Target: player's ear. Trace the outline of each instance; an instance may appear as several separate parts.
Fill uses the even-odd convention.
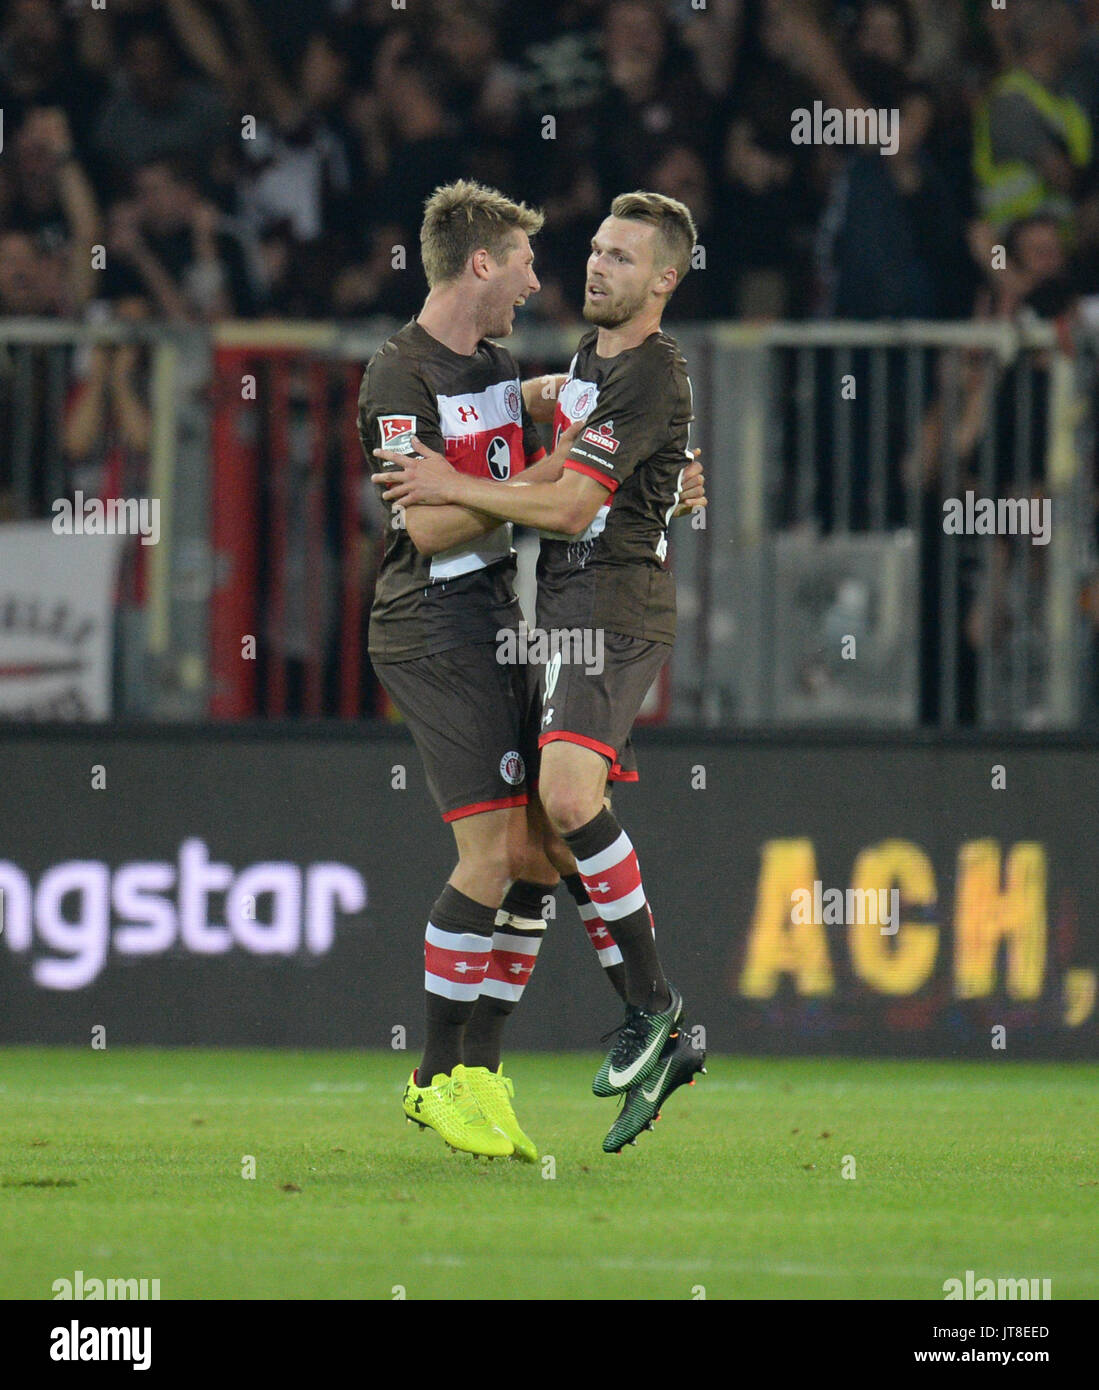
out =
[[[481,279],[487,278],[490,272],[489,268],[490,254],[486,248],[479,248],[472,253],[470,262],[474,275]]]

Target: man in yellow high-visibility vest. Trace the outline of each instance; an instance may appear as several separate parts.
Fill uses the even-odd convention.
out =
[[[1061,78],[1078,45],[1077,21],[1063,0],[1015,0],[1010,32],[1017,65],[997,79],[977,109],[974,132],[974,169],[978,182],[982,216],[997,228],[1041,211],[1066,222],[1072,216],[1073,198],[1083,170],[1092,162],[1093,134],[1088,115],[1074,99],[1059,94]]]

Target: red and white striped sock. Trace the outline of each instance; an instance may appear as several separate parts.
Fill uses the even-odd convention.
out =
[[[575,903],[590,942],[602,967],[608,972],[608,977],[618,992],[623,995],[621,984],[624,977],[621,953],[610,930],[600,915],[599,909],[591,902],[579,873],[563,876],[563,881]]]
[[[525,919],[510,918],[502,929],[497,928],[492,939],[492,951],[484,982],[481,988],[481,996],[510,1003],[514,1007],[520,1000],[533,971],[545,931],[545,924],[541,923],[532,930],[519,928],[517,924]]]
[[[450,1074],[454,1066],[463,1062],[464,1031],[474,1012],[489,964],[497,909],[478,903],[447,883],[434,906],[424,937],[426,1037],[424,1055],[416,1074],[418,1085],[428,1085],[436,1074]]]
[[[584,904],[578,904],[578,909],[590,942],[600,963],[605,969],[622,962],[622,955],[609,929],[599,914],[599,910],[589,901]]]
[[[626,997],[629,1003],[649,1008],[654,998],[667,997],[667,985],[654,944],[655,928],[643,885],[637,857],[629,837],[609,810],[603,809],[591,822],[563,836],[576,860],[578,872],[589,899],[610,931],[622,957],[626,974]]]
[[[430,921],[425,932],[425,991],[454,1001],[476,1003],[489,967],[493,938],[476,932],[458,932],[440,928]]]
[[[553,892],[553,886],[519,881],[513,885],[496,915],[491,954],[477,1004],[466,1029],[464,1047],[466,1065],[473,1067],[484,1066],[493,1072],[499,1068],[503,1030],[507,1019],[517,1006],[531,977],[547,924],[540,914],[544,897]]]

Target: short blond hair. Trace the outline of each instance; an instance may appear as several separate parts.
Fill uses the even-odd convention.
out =
[[[459,180],[437,188],[425,204],[425,214],[420,233],[422,262],[429,287],[459,278],[472,253],[484,247],[498,264],[505,259],[519,230],[532,237],[542,228],[544,215],[522,202],[516,203],[497,190],[470,180]]]
[[[611,205],[611,216],[627,220],[643,222],[656,228],[660,249],[677,272],[677,287],[690,269],[692,252],[697,238],[697,227],[687,206],[677,200],[655,192],[635,191],[617,196]]]

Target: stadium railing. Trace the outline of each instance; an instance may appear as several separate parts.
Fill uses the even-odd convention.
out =
[[[692,372],[696,419],[691,444],[702,447],[711,502],[703,528],[684,519],[672,526],[672,559],[679,585],[680,629],[663,717],[708,727],[824,724],[893,727],[1074,728],[1090,715],[1092,642],[1084,600],[1096,565],[1091,487],[1098,349],[1092,336],[1033,323],[672,325]],[[115,713],[149,718],[354,717],[385,712],[365,654],[365,625],[385,524],[357,440],[356,401],[362,366],[397,324],[384,319],[345,325],[237,321],[211,329],[1,320],[0,391],[11,404],[0,424],[0,516],[43,516],[89,472],[66,450],[66,422],[95,346],[140,345],[151,428],[148,451],[123,475],[161,503],[161,539],[150,555],[139,623],[124,623],[116,658]],[[1042,535],[944,533],[944,502],[972,521],[977,500],[1034,497],[1025,519],[1047,528]],[[528,325],[508,341],[525,374],[564,370],[576,346],[575,329]],[[533,538],[519,538],[526,592]],[[1001,516],[1021,527],[1024,508]]]

